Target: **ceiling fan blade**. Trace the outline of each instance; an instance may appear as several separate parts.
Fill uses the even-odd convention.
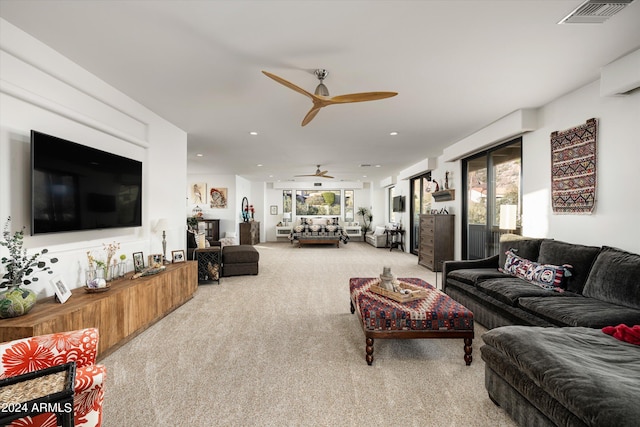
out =
[[[327,178],[331,179],[335,177],[327,175],[326,175],[322,175],[319,177]]]
[[[310,93],[296,85],[280,77],[268,72],[264,71],[262,71],[262,73],[279,83],[304,95],[314,100],[314,96]]]
[[[397,92],[367,92],[363,93],[359,93],[342,95],[335,96],[328,99],[326,101],[331,104],[340,103],[349,103],[370,101],[383,99],[392,97],[397,95]]]
[[[301,126],[304,126],[308,124],[318,113],[322,107],[321,105],[317,105],[314,101],[314,105],[311,109],[306,115],[303,120]]]

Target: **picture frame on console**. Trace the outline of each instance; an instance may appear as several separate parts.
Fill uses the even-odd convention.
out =
[[[67,301],[72,294],[70,289],[59,275],[50,280],[51,285],[54,289],[57,301],[62,304]]]
[[[137,273],[141,272],[145,267],[144,262],[144,257],[143,252],[134,252],[133,255],[134,268],[134,272]]]
[[[163,264],[163,255],[161,254],[152,254],[148,256],[148,264],[150,267],[155,264]]]
[[[184,250],[176,250],[172,251],[172,262],[174,263],[178,263],[185,262],[185,254]]]

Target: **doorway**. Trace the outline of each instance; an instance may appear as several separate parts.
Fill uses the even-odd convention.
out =
[[[463,207],[462,254],[463,259],[481,259],[498,253],[500,235],[508,233],[521,234],[522,190],[522,139],[518,138],[507,143],[462,160],[463,183],[464,189]]]

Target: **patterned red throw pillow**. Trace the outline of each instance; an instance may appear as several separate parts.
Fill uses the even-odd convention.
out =
[[[542,264],[520,257],[512,250],[508,250],[506,253],[506,259],[504,268],[500,268],[500,271],[523,279],[544,289],[562,292],[564,278],[571,276],[570,270],[572,266],[568,264],[564,264],[559,266],[548,264]]]

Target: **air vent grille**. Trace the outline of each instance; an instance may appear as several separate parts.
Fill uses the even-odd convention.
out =
[[[618,13],[635,0],[620,0],[616,1],[594,0],[587,0],[579,6],[567,16],[559,22],[559,24],[572,23],[603,23],[609,18]]]

